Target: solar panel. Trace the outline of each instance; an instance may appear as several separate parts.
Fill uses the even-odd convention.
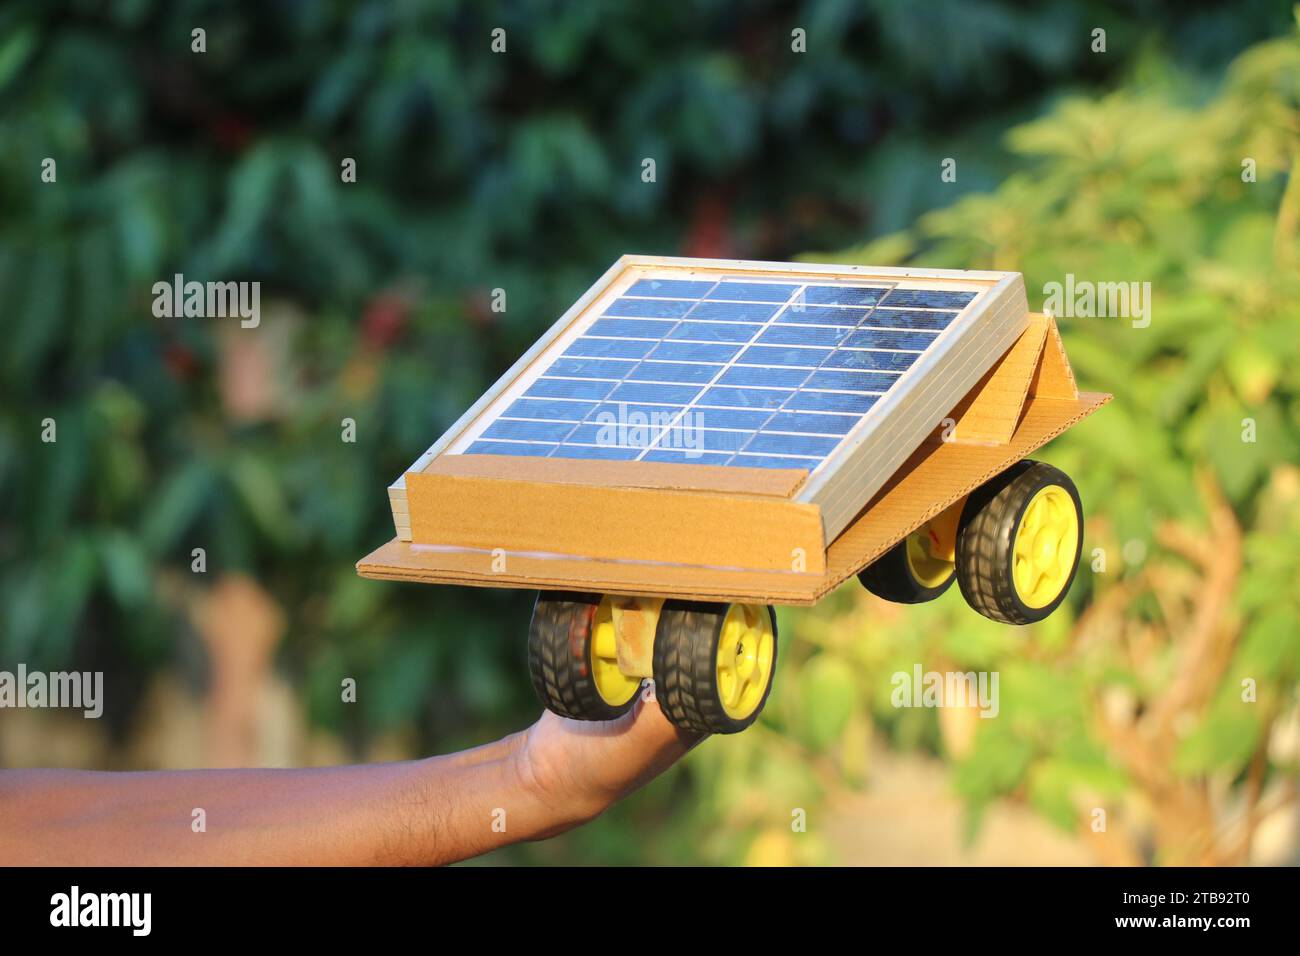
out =
[[[410,470],[421,471],[440,455],[483,455],[582,461],[606,461],[804,470],[795,499],[818,504],[830,541],[994,363],[1029,323],[1027,302],[1020,274],[623,256]],[[391,487],[397,517],[404,500],[404,478]]]
[[[690,463],[751,467],[816,469],[981,292],[968,290],[919,288],[900,282],[755,281],[723,275],[705,280],[643,278],[635,281],[591,316],[564,347],[537,368],[526,386],[479,431],[458,444],[458,453]]]

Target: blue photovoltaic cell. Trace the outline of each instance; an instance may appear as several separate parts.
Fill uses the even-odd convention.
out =
[[[777,412],[765,426],[765,430],[780,432],[804,432],[820,434],[840,435],[847,434],[858,421],[857,416],[845,415],[815,414],[801,414],[794,412]]]
[[[753,365],[796,366],[800,367],[817,368],[830,354],[832,350],[825,348],[777,347],[755,345],[746,349],[737,360],[738,364]]]
[[[658,345],[654,341],[631,339],[626,340],[583,337],[574,342],[565,352],[565,356],[611,357],[642,358]]]
[[[862,334],[846,327],[842,328],[818,326],[773,325],[760,334],[756,341],[765,344],[828,346],[840,345],[850,334]]]
[[[756,430],[763,427],[772,417],[774,413],[769,410],[756,410],[725,408],[697,408],[692,413],[693,417],[688,423],[688,427],[695,425],[702,428],[741,430]]]
[[[687,339],[706,342],[748,342],[763,329],[764,325],[754,324],[726,323],[683,321],[668,333],[667,339]]]
[[[634,403],[630,402],[609,402],[595,406],[591,414],[586,416],[587,421],[623,421],[633,424],[655,421],[665,422],[687,408],[683,405]],[[635,416],[645,416],[644,421]]]
[[[692,433],[693,443],[707,451],[738,451],[757,436],[755,432],[731,431],[700,429]]]
[[[962,309],[973,300],[975,293],[934,290],[901,290],[895,289],[880,303],[893,307],[913,307],[943,309]]]
[[[568,443],[581,444],[597,444],[649,445],[654,443],[664,429],[660,427],[653,427],[646,425],[626,425],[621,433],[617,423],[593,423],[577,425],[565,439]]]
[[[666,341],[656,345],[649,355],[653,360],[712,362],[725,363],[734,358],[742,348],[737,344],[721,344],[686,342],[670,342]]]
[[[842,349],[832,354],[823,364],[823,368],[842,368],[863,369],[901,372],[910,367],[915,358],[915,353]]]
[[[825,391],[808,391],[794,394],[784,407],[795,410],[835,412],[849,412],[862,414],[869,410],[878,399],[879,395],[842,393]]]
[[[723,302],[699,302],[690,312],[691,318],[697,320],[736,322],[768,322],[784,308],[779,304]]]
[[[748,302],[766,302],[783,303],[789,301],[799,287],[797,284],[757,283],[723,281],[718,283],[704,298],[711,299],[732,300]]]
[[[748,451],[765,454],[787,454],[823,457],[836,447],[842,439],[835,437],[822,437],[799,435],[791,435],[767,432],[756,434],[745,447]]]
[[[848,334],[841,343],[848,348],[924,351],[936,337],[936,333],[870,329],[858,329]]]
[[[703,297],[717,284],[712,281],[697,281],[654,279],[643,279],[633,284],[624,295],[631,296],[653,296],[673,298],[694,299]]]
[[[588,331],[587,335],[621,338],[628,337],[660,340],[673,330],[677,323],[669,321],[602,318],[594,323]]]
[[[511,404],[501,417],[514,419],[523,418],[580,421],[597,408],[596,403],[581,401],[544,401],[525,399],[520,399]]]
[[[959,313],[955,311],[925,311],[882,308],[873,309],[870,321],[871,327],[943,331]]]
[[[810,388],[864,392],[869,392],[874,390],[873,376],[867,373],[832,370],[818,370],[813,373],[803,388]]]
[[[749,385],[767,387],[798,388],[807,380],[809,370],[794,368],[789,369],[772,367],[735,365],[726,370],[719,378],[717,384],[742,386]]]
[[[853,391],[865,391],[871,393],[885,393],[897,379],[899,372],[890,370],[878,370],[872,367],[862,368],[830,368],[831,363],[841,360],[841,355],[833,355],[826,365],[816,373],[817,381],[823,382],[822,388],[837,390],[837,383],[841,383],[838,390]],[[865,353],[869,357],[863,361],[884,361],[877,353]],[[810,386],[814,376],[810,376],[802,383]],[[842,371],[852,371],[852,375],[837,375]],[[848,356],[846,361],[854,357]]]
[[[558,446],[551,444],[538,444],[522,442],[492,441],[479,440],[472,443],[465,452],[469,454],[493,454],[516,455],[543,457],[548,456],[554,452]]]
[[[566,358],[562,357],[554,362],[547,375],[551,376],[617,380],[625,377],[637,367],[638,363],[630,361],[582,358]]]
[[[614,300],[463,450],[472,453],[813,469],[832,452],[965,308],[978,293],[899,287],[878,280],[839,285],[756,279],[646,279],[636,281]]]
[[[802,308],[792,307],[784,310],[776,320],[777,325],[821,325],[857,327],[863,323],[865,314],[863,308],[854,308],[831,306],[807,306]]]
[[[835,304],[861,306],[877,304],[890,290],[886,287],[808,286],[804,293],[803,301],[809,304]]]
[[[576,379],[544,378],[539,379],[525,391],[527,397],[574,399],[604,399],[615,385],[611,381],[587,381]]]
[[[559,442],[563,440],[575,429],[574,422],[560,421],[510,420],[500,419],[491,424],[483,433],[483,438],[492,439]]]
[[[696,397],[702,389],[698,386],[641,383],[625,383],[617,386],[609,396],[613,400],[620,401],[675,404],[688,403]]]
[[[773,389],[749,389],[722,387],[714,387],[707,390],[698,401],[696,405],[747,408],[778,408],[793,392],[789,390]]]
[[[722,365],[646,361],[637,365],[626,377],[630,380],[675,383],[695,383],[704,384],[712,381],[722,369]]]
[[[692,303],[688,301],[674,300],[632,299],[624,298],[616,301],[607,308],[604,314],[608,316],[636,318],[679,318],[691,309]]]

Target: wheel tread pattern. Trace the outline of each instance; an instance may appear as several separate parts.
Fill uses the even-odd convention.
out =
[[[528,669],[535,693],[544,707],[558,715],[580,720],[611,720],[629,711],[640,695],[635,693],[627,703],[617,707],[608,704],[598,693],[589,664],[589,647],[592,625],[600,599],[599,595],[561,593],[543,593],[538,596],[529,630],[528,651]]]
[[[674,725],[692,732],[729,734],[743,730],[755,721],[762,710],[772,686],[770,679],[761,702],[747,718],[737,720],[724,712],[717,688],[716,653],[727,606],[697,602],[668,601],[662,609],[654,645],[653,664],[656,697],[664,713]],[[769,605],[766,609],[771,617],[774,642],[773,673],[776,665],[777,639],[775,614]]]
[[[1079,549],[1082,543],[1083,525],[1081,512],[1079,516],[1079,545],[1076,549],[1075,566],[1059,596],[1043,608],[1030,609],[1019,600],[1012,577],[1010,556],[1021,513],[1031,496],[1047,484],[1057,484],[1069,490],[1077,505],[1078,497],[1072,481],[1063,472],[1043,462],[1024,459],[973,493],[964,512],[958,536],[957,577],[963,597],[975,611],[995,621],[1021,626],[1043,619],[1064,599],[1077,571]]]

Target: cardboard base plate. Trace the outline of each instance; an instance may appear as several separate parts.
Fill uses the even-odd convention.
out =
[[[596,559],[554,554],[492,551],[405,543],[395,538],[357,563],[358,574],[367,578],[490,587],[582,591],[714,601],[737,601],[809,606],[877,558],[904,537],[963,496],[1095,411],[1111,397],[1101,393],[1081,393],[1077,398],[1029,397],[1009,442],[996,444],[926,441],[827,549],[824,572],[766,571],[687,564]]]

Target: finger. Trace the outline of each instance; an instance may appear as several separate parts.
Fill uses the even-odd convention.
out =
[[[628,722],[618,737],[619,757],[610,762],[620,766],[620,775],[624,781],[620,788],[624,795],[640,788],[673,765],[702,740],[704,735],[678,728],[668,721],[657,702],[643,696],[629,713],[621,719]]]
[[[633,726],[645,733],[647,737],[662,742],[662,746],[682,748],[679,757],[692,749],[709,735],[684,729],[671,723],[663,712],[655,696],[653,683],[648,681],[631,713]]]

